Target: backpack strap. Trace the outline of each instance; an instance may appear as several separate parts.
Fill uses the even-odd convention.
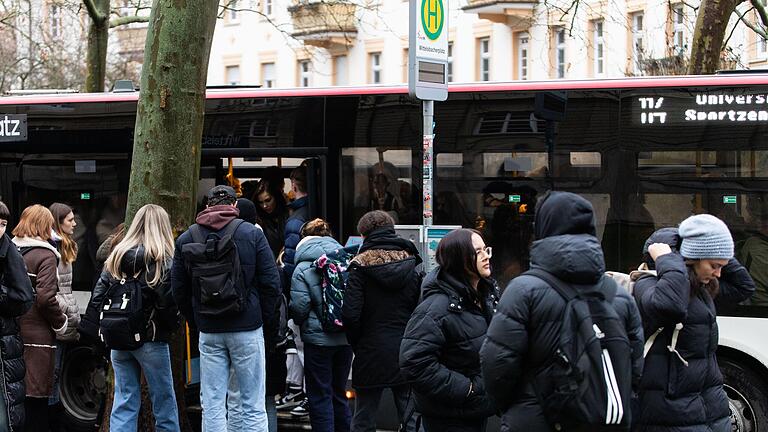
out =
[[[227,235],[233,236],[236,231],[239,227],[244,221],[240,219],[235,219],[228,223],[228,225],[221,231],[220,232],[220,236],[223,237]]]
[[[676,346],[679,339],[679,333],[684,327],[682,323],[677,323],[673,329],[671,343],[667,346],[667,350],[672,353],[674,353],[685,366],[688,366],[688,363],[676,349]],[[644,359],[647,356],[653,344],[657,338],[663,331],[666,327],[661,327],[654,332],[646,341],[644,346],[643,355]]]
[[[536,277],[546,282],[554,289],[568,302],[579,296],[578,291],[569,284],[563,281],[550,273],[540,269],[531,269],[522,274]],[[611,277],[603,275],[598,283],[604,287],[603,293],[607,302],[611,303],[616,295],[618,287]]]
[[[222,237],[228,235],[233,235],[237,229],[244,221],[240,219],[234,219],[225,226],[218,234]],[[194,243],[206,243],[206,237],[204,237],[199,224],[193,224],[189,229],[190,234]]]
[[[190,234],[194,243],[205,243],[205,239],[202,234],[201,230],[198,224],[193,224],[189,229]]]

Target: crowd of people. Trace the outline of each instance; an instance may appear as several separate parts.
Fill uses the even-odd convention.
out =
[[[141,403],[141,376],[145,378],[158,431],[180,431],[168,342],[183,318],[199,337],[201,398],[204,431],[277,431],[277,410],[308,417],[314,432],[376,431],[376,417],[385,389],[391,391],[402,431],[484,431],[489,416],[500,415],[503,431],[546,431],[551,430],[730,431],[728,403],[716,357],[717,339],[716,304],[739,303],[751,298],[756,285],[734,255],[734,242],[726,224],[712,215],[700,214],[654,233],[645,243],[640,271],[632,273],[629,291],[607,274],[590,202],[568,192],[548,192],[537,202],[529,271],[513,279],[502,293],[490,274],[492,251],[478,231],[460,228],[443,237],[437,249],[438,268],[425,275],[420,269],[422,259],[415,244],[396,235],[394,218],[384,210],[369,211],[357,223],[363,243],[347,254],[327,221],[309,218],[305,166],[291,172],[291,202],[283,192],[282,177],[261,179],[250,199],[239,197],[230,186],[216,186],[206,193],[206,205],[191,228],[174,240],[168,213],[153,203],[140,208],[127,229],[117,229],[104,243],[104,264],[86,311],[79,311],[71,293],[72,263],[77,259],[77,245],[71,238],[76,224],[72,208],[59,203],[26,207],[10,238],[5,232],[11,211],[0,202],[0,261],[4,267],[0,299],[0,349],[2,372],[0,431],[58,431],[61,414],[58,380],[65,343],[80,338],[108,347],[115,380],[109,430],[136,431]],[[353,416],[346,392],[350,371],[355,392]],[[601,373],[593,380],[591,365],[596,362]],[[348,257],[324,267],[330,257]],[[329,266],[332,276],[318,270]]]

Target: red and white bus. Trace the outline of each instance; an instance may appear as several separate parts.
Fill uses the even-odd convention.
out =
[[[720,311],[720,362],[731,402],[735,431],[768,431],[768,223],[768,74],[695,77],[498,83],[451,85],[448,101],[435,104],[434,223],[478,228],[494,249],[492,263],[495,277],[503,284],[527,268],[535,199],[548,189],[577,192],[593,203],[608,268],[625,272],[639,264],[644,240],[656,229],[675,225],[692,213],[712,212],[728,223],[737,242],[737,253],[757,281],[758,293],[747,303]],[[224,181],[230,164],[248,192],[267,167],[276,166],[287,180],[290,170],[307,159],[310,167],[311,213],[328,219],[342,242],[354,235],[357,219],[371,208],[384,208],[405,225],[421,224],[422,209],[421,104],[408,96],[405,86],[377,86],[355,88],[251,89],[240,88],[208,90],[199,192]],[[0,196],[16,216],[28,204],[62,201],[72,204],[79,219],[76,237],[81,250],[74,269],[74,286],[86,299],[95,277],[97,247],[123,218],[128,182],[138,93],[19,96],[0,98]],[[62,395],[72,422],[84,427],[96,417],[103,380],[86,346],[71,349],[63,367]]]

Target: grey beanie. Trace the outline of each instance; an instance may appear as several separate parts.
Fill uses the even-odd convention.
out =
[[[683,257],[691,259],[729,259],[733,257],[734,253],[734,245],[732,237],[726,224],[721,220],[714,216],[707,214],[699,214],[686,219],[679,225],[679,234],[682,240],[680,252]]]

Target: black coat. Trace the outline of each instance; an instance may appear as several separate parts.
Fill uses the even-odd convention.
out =
[[[533,386],[534,371],[550,363],[555,357],[566,301],[544,281],[536,277],[525,275],[511,281],[502,296],[481,351],[482,369],[486,390],[502,413],[502,431],[538,432],[551,430],[536,396]],[[572,200],[573,194],[564,194],[558,198],[554,196],[548,199],[550,204],[556,204],[557,198],[565,201],[548,208],[537,209],[536,221],[537,237],[543,238],[534,242],[530,250],[531,268],[544,270],[570,284],[580,292],[602,289],[598,284],[605,271],[604,257],[600,244],[595,236],[591,205],[582,199]],[[632,349],[633,380],[638,383],[642,370],[642,350],[644,342],[640,317],[632,297],[625,291],[618,289],[613,305],[625,325]]]
[[[0,357],[2,361],[2,375],[5,392],[4,397],[9,417],[8,422],[11,432],[23,430],[25,418],[24,402],[26,393],[24,378],[25,374],[25,364],[23,356],[23,344],[17,319],[31,308],[35,294],[26,270],[22,257],[7,236],[3,235],[0,239],[0,261],[2,265],[2,284],[0,288]]]
[[[153,287],[148,286],[142,290],[142,307],[147,324],[146,335],[146,341],[169,342],[172,333],[177,329],[180,317],[172,296],[170,282],[170,259],[166,266],[164,277]],[[107,290],[116,279],[105,269],[101,274],[93,291],[86,312],[82,318],[79,330],[92,340],[98,340],[99,320],[102,303]],[[138,246],[124,253],[120,266],[121,271],[127,275],[139,273],[139,278],[145,279],[149,275],[150,280],[154,275],[155,263],[150,263],[149,272],[146,271],[146,264],[143,246]]]
[[[645,431],[706,432],[726,432],[731,430],[728,401],[723,385],[723,378],[717,362],[718,331],[714,301],[704,289],[692,296],[687,267],[679,254],[673,253],[658,257],[655,264],[658,274],[658,278],[648,277],[636,281],[634,292],[642,317],[645,333],[649,336],[662,326],[666,329],[659,336],[647,355],[639,393],[639,409],[636,416],[637,430]],[[721,270],[719,300],[725,302],[738,302],[749,298],[754,291],[754,283],[745,268],[734,258]],[[688,363],[688,367],[665,347],[671,343],[671,330],[677,323],[682,323],[683,327],[679,335],[676,350]],[[663,237],[652,242],[666,242]]]
[[[349,269],[349,278],[345,292],[342,316],[348,339],[355,353],[352,369],[352,384],[356,388],[390,387],[407,383],[400,373],[398,358],[400,345],[407,323],[418,302],[423,274],[415,269],[421,260],[413,243],[397,237],[392,227],[389,239],[357,255]]]
[[[412,385],[418,411],[428,417],[470,419],[483,419],[493,414],[494,410],[486,393],[480,373],[480,362],[479,351],[496,304],[495,287],[490,281],[482,280],[478,286],[480,308],[476,305],[471,288],[438,270],[426,276],[423,287],[423,300],[417,307],[408,323],[400,349],[400,363],[403,375]]]

